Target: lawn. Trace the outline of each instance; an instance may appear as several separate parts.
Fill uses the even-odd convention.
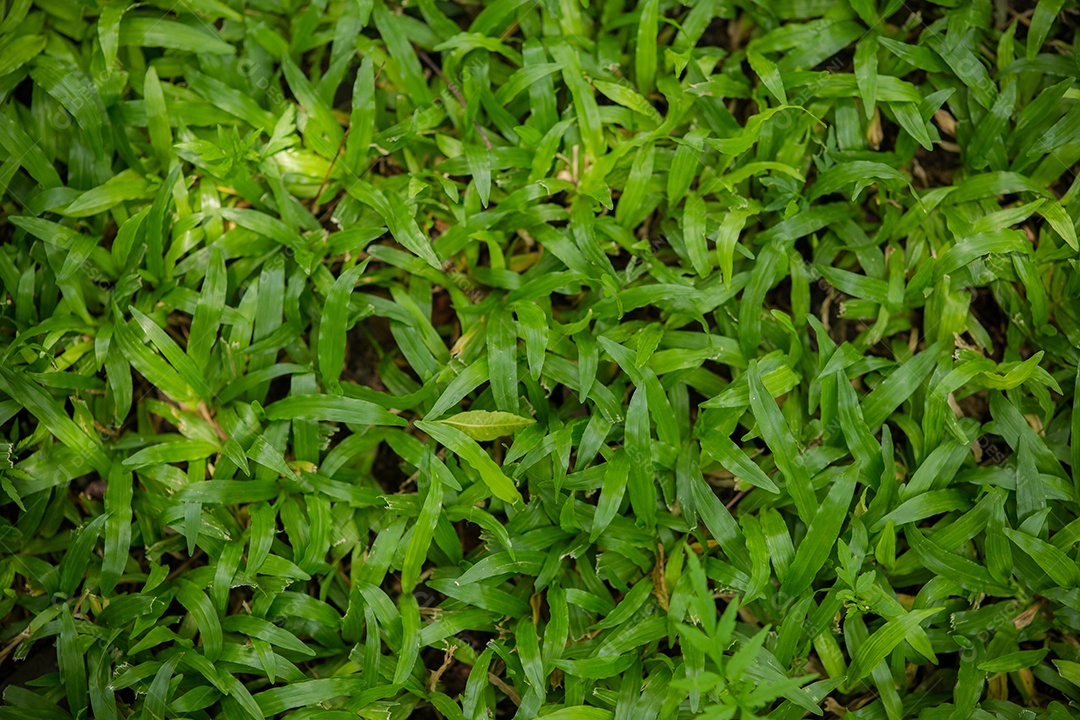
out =
[[[1067,720],[1080,716],[1080,103],[1080,6],[1063,0],[465,0],[0,0],[0,720],[261,720],[533,720],[800,720]]]

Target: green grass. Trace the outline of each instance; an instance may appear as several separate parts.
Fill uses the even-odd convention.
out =
[[[1080,15],[1074,3],[870,0],[525,1],[259,0],[0,0],[0,720],[211,718],[625,720],[844,717],[854,720],[1065,720],[1080,716],[1080,277],[1076,223],[1080,213]]]

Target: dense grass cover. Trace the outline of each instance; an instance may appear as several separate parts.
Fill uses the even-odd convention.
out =
[[[1065,2],[849,0],[537,1],[345,0],[0,0],[0,450],[0,718],[393,718],[615,720],[841,717],[880,720],[1066,720],[1080,715],[1080,279],[1075,218],[1080,216],[1077,10]]]

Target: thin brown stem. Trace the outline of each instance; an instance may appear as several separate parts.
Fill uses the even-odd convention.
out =
[[[320,206],[320,199],[328,183],[329,178],[336,164],[344,149],[348,137],[351,130],[351,125],[346,130],[335,154],[331,161],[319,187],[312,209],[312,214],[317,216]],[[373,81],[377,82],[386,63],[382,63],[376,72]],[[369,171],[371,166],[369,164]]]
[[[438,75],[463,107],[467,105],[466,101],[455,84],[452,82],[432,60],[423,49],[417,47],[416,50],[422,61]],[[492,151],[493,147],[483,127],[474,118],[473,122],[474,126],[482,138],[487,149]]]

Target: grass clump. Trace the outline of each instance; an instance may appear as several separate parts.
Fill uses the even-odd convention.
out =
[[[839,717],[879,720],[1067,720],[1080,703],[1080,374],[1077,10],[1071,3],[735,1],[668,2],[299,0],[0,1],[0,650],[1,718],[315,718],[624,720]]]

